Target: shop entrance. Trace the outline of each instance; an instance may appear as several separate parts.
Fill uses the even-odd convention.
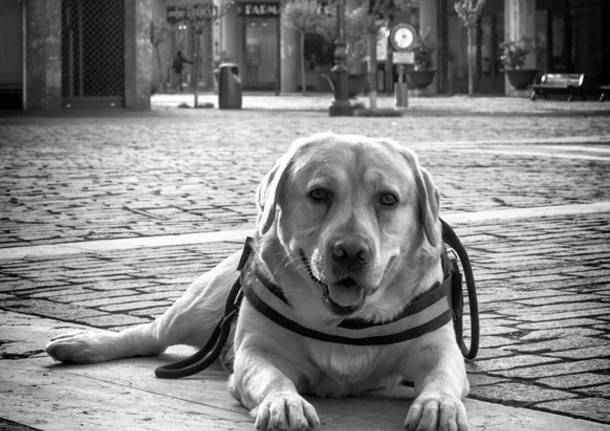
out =
[[[479,74],[479,93],[486,94],[503,94],[505,90],[505,81],[500,58],[501,57],[500,44],[504,39],[504,12],[496,10],[482,16],[478,37],[478,50],[480,57],[477,62]]]
[[[0,46],[0,110],[7,109],[22,109],[23,88],[22,83],[22,46],[23,42],[22,35],[22,3],[18,0],[4,0],[0,2],[0,38],[3,42]]]
[[[245,52],[244,65],[245,69],[244,78],[244,86],[249,89],[264,90],[276,90],[276,86],[279,81],[278,77],[279,73],[279,49],[278,45],[279,35],[279,21],[277,17],[258,17],[248,16],[244,19],[245,25]]]
[[[63,106],[67,108],[88,107],[120,107],[124,106],[125,62],[124,58],[125,46],[124,38],[125,24],[125,6],[123,0],[107,0],[102,2],[97,0],[62,0],[62,80]]]

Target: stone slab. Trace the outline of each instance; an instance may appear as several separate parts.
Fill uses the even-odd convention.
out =
[[[253,229],[232,229],[219,231],[152,236],[132,238],[86,241],[39,245],[0,248],[0,260],[19,259],[48,256],[59,256],[116,250],[127,250],[140,248],[161,247],[180,245],[201,244],[225,241],[241,242],[248,236],[254,235]],[[541,207],[504,209],[469,212],[449,212],[441,216],[450,224],[496,223],[536,217],[548,217],[586,215],[610,212],[610,202],[605,201],[586,204],[552,205]]]
[[[148,430],[163,429],[252,430],[252,422],[247,413],[227,392],[223,370],[215,368],[193,377],[179,380],[156,379],[152,374],[155,367],[189,353],[185,348],[177,348],[157,358],[136,358],[101,364],[70,366],[58,365],[40,350],[49,338],[58,334],[87,328],[83,326],[10,312],[0,312],[0,353],[2,358],[16,358],[0,360],[0,418],[43,430],[67,430],[80,429],[113,430],[117,429]],[[336,400],[311,399],[322,419],[320,430],[400,430],[409,403],[410,391],[404,387],[396,390],[372,394],[365,397]],[[610,426],[528,409],[511,407],[468,399],[466,402],[471,430],[499,430],[610,431]]]

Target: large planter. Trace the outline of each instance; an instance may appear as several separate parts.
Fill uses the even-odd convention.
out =
[[[432,82],[434,78],[435,74],[435,70],[412,70],[407,72],[407,78],[410,89],[424,89],[429,86]]]
[[[533,83],[538,71],[534,69],[508,69],[504,71],[508,79],[509,83],[517,90],[523,90]]]

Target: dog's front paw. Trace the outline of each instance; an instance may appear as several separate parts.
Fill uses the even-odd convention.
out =
[[[103,335],[94,333],[88,333],[83,332],[79,333],[69,334],[53,338],[45,347],[46,352],[52,357],[57,360],[66,363],[89,363],[102,362],[108,359],[105,354],[103,346]]]
[[[445,394],[423,394],[416,398],[413,402],[409,409],[405,422],[405,427],[407,430],[428,431],[467,431],[468,428],[465,408],[461,400],[456,397]]]
[[[319,425],[319,419],[314,407],[299,395],[295,394],[268,394],[255,410],[256,417],[255,422],[255,428],[260,431],[304,431],[312,429]]]

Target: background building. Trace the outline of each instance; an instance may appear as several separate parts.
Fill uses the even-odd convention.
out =
[[[285,0],[236,0],[235,7],[215,20],[194,22],[186,17],[199,16],[221,7],[218,0],[1,0],[0,8],[0,109],[68,109],[76,107],[123,107],[141,109],[149,108],[151,91],[178,91],[180,80],[188,89],[195,85],[202,90],[215,89],[214,69],[222,62],[238,63],[244,89],[289,92],[299,91],[301,55],[296,31],[289,29],[282,20],[281,9]],[[500,42],[525,36],[534,39],[536,48],[526,59],[526,66],[544,72],[577,72],[586,74],[586,85],[610,84],[610,3],[606,0],[488,0],[480,19],[477,31],[476,91],[485,94],[514,94],[504,75],[500,61]],[[428,31],[436,46],[433,61],[437,76],[423,94],[453,94],[467,92],[466,32],[454,10],[452,0],[418,0],[403,17],[418,29]],[[330,91],[328,76],[332,63],[332,41],[314,33],[306,37],[305,53],[308,91]],[[391,57],[381,32],[378,53],[378,91],[391,91],[394,74]],[[173,71],[172,64],[178,51],[197,65],[187,63],[180,76]],[[358,4],[359,0],[347,0],[348,6]]]

